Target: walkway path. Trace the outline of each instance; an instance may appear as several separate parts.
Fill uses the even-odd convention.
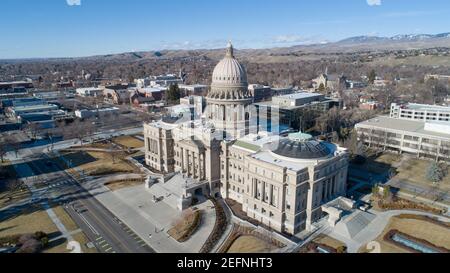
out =
[[[55,225],[61,234],[59,237],[64,237],[69,242],[73,241],[72,235],[66,228],[50,206],[47,199],[40,204],[45,210],[51,220]],[[45,191],[38,189],[34,186],[34,181],[30,181],[29,179],[25,178],[26,179],[21,179],[31,192],[31,200],[36,199],[40,199]],[[30,177],[35,175],[31,167],[27,164],[13,164],[14,168],[16,168],[16,172],[27,173],[25,174],[30,174]],[[45,180],[46,174],[43,174],[39,176]]]
[[[142,133],[142,127],[135,127],[137,128],[132,128],[120,130],[112,130],[96,133],[84,139],[89,142],[98,139],[102,139],[107,138],[124,135],[132,135]],[[15,152],[13,151],[8,152],[4,157],[6,159],[11,161],[19,159],[26,158],[34,154],[38,154],[47,152],[50,150],[51,144],[47,145],[29,148],[25,148],[18,151],[16,156]],[[53,150],[59,150],[69,148],[80,142],[76,139],[71,139],[69,140],[62,141],[53,144]]]
[[[409,210],[394,210],[383,212],[377,212],[372,210],[369,212],[376,214],[376,218],[365,228],[360,232],[353,238],[345,237],[337,233],[331,228],[327,235],[343,242],[347,245],[348,253],[356,253],[363,246],[372,241],[381,234],[387,225],[391,217],[403,214],[409,214],[422,215],[436,218],[440,221],[446,222],[450,222],[450,218],[444,216],[440,216],[424,212]]]

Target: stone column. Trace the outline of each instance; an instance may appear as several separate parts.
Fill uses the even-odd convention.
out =
[[[192,150],[190,154],[191,158],[191,163],[190,161],[191,165],[190,165],[191,167],[191,175],[194,179],[195,177],[195,164],[194,157],[194,153]]]
[[[273,186],[274,185],[270,184],[269,189],[269,195],[270,193],[269,200],[269,204],[273,204]]]
[[[182,148],[180,148],[181,165],[181,172],[184,173],[184,166],[185,162],[184,157],[184,149]]]
[[[188,174],[186,175],[189,175],[189,165],[188,150],[184,149],[184,161],[185,163],[184,168],[184,172]]]
[[[261,184],[260,189],[261,187],[260,191],[261,195],[260,194],[261,198],[261,199],[259,200],[264,201],[264,186],[265,182],[263,181],[261,181]]]
[[[222,119],[222,121],[226,121],[226,107],[227,106],[223,105],[221,107],[222,113],[221,121]]]
[[[328,200],[328,184],[327,182],[329,181],[325,180],[323,183],[323,189],[324,195],[323,193],[324,198],[325,199],[321,201],[323,202],[327,202]]]
[[[200,182],[202,180],[201,173],[202,173],[201,170],[201,155],[199,152],[198,157],[198,161],[197,165],[198,164],[197,168],[198,174],[198,178]]]

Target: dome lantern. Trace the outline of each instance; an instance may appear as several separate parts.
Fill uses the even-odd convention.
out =
[[[229,41],[227,45],[226,56],[226,57],[233,58],[234,58],[234,51],[231,41]]]

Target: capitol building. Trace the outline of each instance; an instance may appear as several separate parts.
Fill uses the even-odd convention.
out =
[[[168,117],[158,121],[144,124],[145,146],[145,164],[161,178],[156,182],[149,183],[148,188],[157,187],[171,190],[171,194],[165,199],[178,209],[182,210],[192,205],[192,201],[198,196],[232,199],[241,204],[243,212],[252,218],[277,231],[293,234],[310,229],[312,224],[323,217],[322,205],[346,194],[346,186],[348,163],[348,153],[345,149],[335,144],[316,140],[310,135],[299,132],[284,137],[272,132],[260,131],[252,123],[255,113],[252,109],[252,97],[248,90],[247,74],[245,68],[234,56],[233,47],[229,42],[224,58],[218,63],[213,72],[211,88],[206,99],[207,105],[199,119],[183,118],[176,119]]]

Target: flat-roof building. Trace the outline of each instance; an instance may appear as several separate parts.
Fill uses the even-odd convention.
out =
[[[0,82],[0,91],[9,92],[13,91],[16,87],[17,88],[29,89],[34,87],[32,81],[14,81],[10,82]]]
[[[395,151],[401,153],[409,153],[421,157],[437,160],[450,161],[450,122],[434,121],[425,122],[417,120],[410,120],[400,119],[384,116],[380,116],[375,118],[356,124],[355,128],[357,131],[359,140],[368,146],[379,149]]]
[[[119,113],[120,109],[116,107],[109,107],[109,108],[89,109],[84,109],[76,110],[75,112],[75,116],[82,119],[86,118],[97,117],[102,117],[108,115],[116,115]]]
[[[399,119],[403,119],[425,121],[445,121],[450,122],[450,107],[446,106],[431,105],[410,103],[406,104],[391,103],[390,117]]]
[[[272,88],[269,86],[262,85],[258,84],[250,84],[248,87],[249,92],[253,98],[254,103],[255,102],[259,102],[271,99],[272,95]]]
[[[87,88],[77,88],[76,90],[76,94],[83,97],[96,97],[102,95],[104,88],[89,87]]]
[[[20,116],[24,114],[39,113],[43,113],[55,110],[57,110],[60,108],[56,105],[52,104],[35,104],[37,105],[32,105],[18,106],[10,107],[7,112],[8,113],[7,115],[14,118],[18,118]]]
[[[298,92],[296,93],[274,97],[270,101],[254,103],[254,105],[260,114],[264,112],[267,113],[267,118],[265,121],[261,116],[258,125],[263,131],[268,128],[272,128],[271,124],[272,120],[272,115],[278,115],[280,130],[291,128],[295,130],[300,130],[300,121],[305,111],[314,111],[320,113],[324,113],[334,107],[342,108],[342,100],[336,99],[328,98],[321,94],[305,92]]]
[[[197,95],[205,95],[208,89],[208,86],[206,85],[199,84],[187,85],[183,84],[179,84],[179,88],[182,93],[184,96]]]

